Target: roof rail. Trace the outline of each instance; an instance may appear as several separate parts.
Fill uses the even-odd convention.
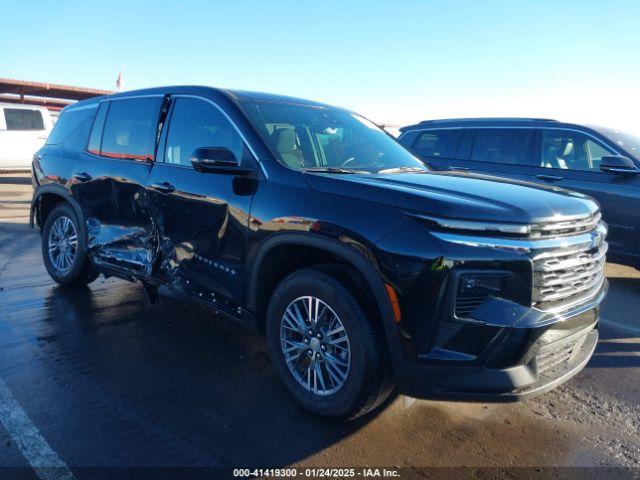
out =
[[[442,119],[424,120],[419,122],[419,124],[440,123],[463,121],[464,122],[478,122],[515,121],[546,122],[557,122],[557,120],[548,118],[538,118],[516,117],[479,117],[477,118],[458,118]]]

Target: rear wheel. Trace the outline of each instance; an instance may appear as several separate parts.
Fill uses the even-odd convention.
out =
[[[385,345],[383,336],[372,320],[365,315],[350,285],[338,280],[341,276],[331,274],[331,269],[321,268],[300,270],[290,275],[279,284],[273,295],[268,308],[266,330],[270,353],[276,372],[295,399],[306,409],[317,414],[342,420],[352,419],[371,411],[386,399],[392,388],[389,380]]]
[[[86,255],[86,240],[74,209],[67,203],[62,203],[54,208],[47,218],[42,233],[42,250],[45,266],[50,276],[58,283],[65,286],[78,285],[85,285],[93,281],[98,275]]]

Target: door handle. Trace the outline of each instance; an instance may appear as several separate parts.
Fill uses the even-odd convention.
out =
[[[549,175],[539,174],[541,175],[537,175],[537,178],[542,180],[549,181],[559,181],[563,179],[563,177],[559,176]]]
[[[164,194],[168,194],[173,192],[175,191],[175,187],[171,184],[168,182],[162,182],[158,183],[155,183],[151,185],[150,184],[150,188]]]
[[[84,172],[83,172],[73,175],[73,178],[77,181],[82,182],[86,182],[91,180],[92,179],[91,175],[88,174]]]
[[[450,172],[451,171],[456,171],[465,172],[469,171],[469,168],[465,167],[456,166],[453,166],[449,167]]]

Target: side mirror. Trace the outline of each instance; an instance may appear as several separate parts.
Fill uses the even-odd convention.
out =
[[[636,174],[640,173],[640,169],[638,169],[633,161],[627,157],[619,155],[603,156],[600,163],[600,171],[616,174]]]
[[[239,175],[247,175],[251,173],[253,169],[242,167],[232,151],[225,147],[202,147],[195,149],[191,156],[191,162],[195,170],[202,173],[217,173]]]

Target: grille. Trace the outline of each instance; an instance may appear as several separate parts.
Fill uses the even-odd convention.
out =
[[[554,237],[576,235],[594,230],[601,220],[601,213],[599,212],[582,219],[558,222],[550,222],[542,224],[536,224],[531,226],[531,238],[550,237]]]
[[[606,259],[606,254],[608,246],[605,241],[600,246],[592,248],[587,247],[552,250],[533,257],[534,271],[533,296],[533,305],[537,308],[543,310],[553,310],[568,307],[585,299],[599,290],[604,282],[604,274],[603,269]]]
[[[490,295],[488,291],[481,290],[468,293],[459,293],[456,299],[455,312],[456,317],[461,318],[467,318],[473,310],[487,300]]]
[[[586,334],[577,339],[568,343],[557,349],[538,354],[536,360],[538,373],[544,372],[559,366],[570,361],[577,353],[579,351],[586,339]]]

